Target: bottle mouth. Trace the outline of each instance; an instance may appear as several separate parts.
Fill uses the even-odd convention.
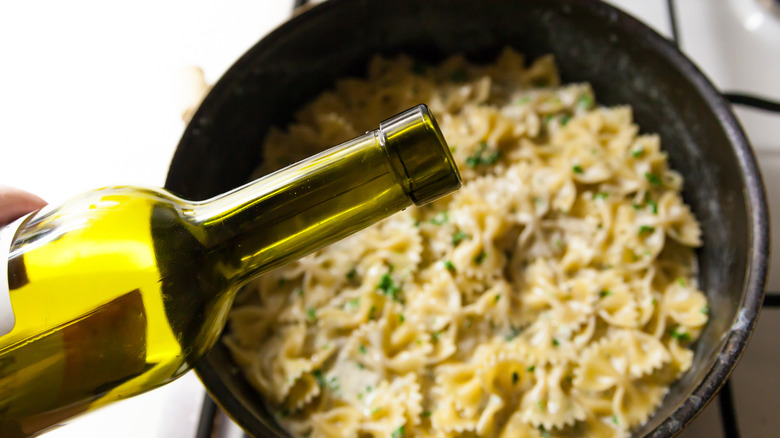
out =
[[[380,138],[391,157],[395,156],[401,167],[409,198],[418,206],[425,205],[457,190],[461,187],[461,177],[446,141],[435,119],[426,105],[420,104],[380,123]]]

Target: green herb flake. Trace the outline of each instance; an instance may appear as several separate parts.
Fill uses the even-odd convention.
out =
[[[561,126],[565,126],[571,119],[571,116],[567,115],[569,114],[564,114],[560,119],[560,124]]]
[[[658,211],[658,206],[656,201],[652,200],[648,200],[647,203],[650,210],[652,214],[657,215]]]
[[[347,302],[346,306],[347,310],[351,310],[350,311],[354,310],[358,308],[360,303],[360,299],[359,297],[357,298],[351,299]]]
[[[599,192],[594,195],[594,199],[601,200],[603,200],[607,198],[609,194],[606,192]]]
[[[533,373],[535,370],[535,365],[530,366],[527,370],[528,372]]]
[[[382,275],[376,289],[382,291],[382,294],[388,296],[392,297],[393,300],[398,301],[400,292],[400,287],[394,283],[394,281],[388,271],[388,273]]]
[[[576,165],[572,166],[572,171],[576,174],[581,174],[584,172],[582,167],[579,165]]]
[[[297,291],[296,292],[297,296],[302,297],[304,295],[304,291],[303,288],[299,288],[295,290]]]
[[[312,375],[316,380],[321,387],[325,387],[327,382],[326,381],[320,369],[316,369],[312,371]]]
[[[515,384],[519,381],[519,376],[517,372],[516,371],[512,373],[512,383]]]
[[[346,275],[346,277],[348,280],[353,281],[355,280],[357,276],[357,272],[355,267],[354,267],[350,269]]]
[[[369,311],[368,318],[369,320],[373,320],[375,317],[375,313],[377,310],[376,306],[374,305],[372,305]]]
[[[331,377],[328,381],[327,387],[333,391],[337,391],[340,389],[340,385],[337,377],[333,376],[335,377]]]
[[[619,424],[619,420],[618,420],[617,416],[613,415],[612,418],[612,420],[613,424],[617,425]]]
[[[427,410],[423,412],[422,415],[424,418],[428,418],[431,417],[432,413],[431,411],[427,411]]]
[[[543,438],[550,438],[550,432],[543,427],[545,426],[540,425],[539,428],[540,436]]]
[[[487,143],[483,141],[484,142],[480,142],[479,146],[475,152],[466,159],[466,165],[471,168],[474,168],[479,165],[490,165],[495,163],[500,157],[500,152],[496,150],[496,151],[487,152]]]
[[[683,287],[687,287],[687,283],[685,279],[686,278],[681,277],[677,279],[677,283],[681,286]]]
[[[643,156],[644,154],[644,149],[640,147],[633,149],[631,152],[632,157],[638,158]]]
[[[543,411],[545,410],[544,403],[540,400],[541,401],[537,401],[537,405],[539,409],[539,410]]]
[[[403,438],[406,436],[405,431],[405,426],[403,425],[397,429],[392,432],[391,438]]]
[[[502,295],[501,294],[497,294],[494,298],[494,302],[497,303],[498,303],[501,298]]]
[[[680,342],[688,342],[691,340],[691,336],[688,332],[681,331],[678,329],[674,329],[669,333],[672,337]]]
[[[642,208],[641,204],[636,203],[632,203],[632,208],[633,206],[634,210],[640,210]]]
[[[560,342],[556,339],[554,339],[552,340],[552,344],[554,347],[558,347],[560,344]]]
[[[484,262],[487,256],[486,252],[484,250],[475,256],[473,260],[475,264],[480,265]]]
[[[441,225],[446,223],[450,220],[449,219],[447,211],[444,211],[440,212],[435,216],[431,219],[428,221],[432,224],[437,225]]]
[[[510,333],[504,336],[506,341],[510,341],[512,340],[521,333],[522,329],[518,327],[512,326],[510,326]]]
[[[312,307],[308,307],[306,311],[308,321],[311,322],[315,322],[317,318],[316,315],[316,310]]]
[[[709,304],[705,304],[700,310],[701,313],[705,315],[708,315],[710,310]]]
[[[367,349],[365,345],[363,344],[362,344],[358,347],[359,353],[365,355],[367,353]]]
[[[365,367],[363,363],[357,363],[357,367],[362,370],[366,368]],[[363,394],[358,394],[361,395]]]
[[[464,240],[470,240],[472,236],[460,230],[454,234],[452,238],[452,242],[453,246],[456,246]]]
[[[405,316],[403,314],[399,314],[398,317],[399,324],[403,324],[405,321]]]
[[[375,409],[371,411],[370,415],[373,416],[378,413],[381,409],[381,407],[379,407],[375,408]]]
[[[656,187],[660,186],[661,182],[660,178],[656,175],[653,173],[649,172],[645,172],[644,176],[647,180],[652,186]]]
[[[589,95],[586,94],[581,96],[580,97],[577,101],[577,106],[583,109],[590,109],[593,105],[594,104],[593,97]]]
[[[524,105],[530,103],[531,99],[530,97],[526,96],[520,98],[515,101],[515,105]]]
[[[438,343],[440,337],[442,333],[441,331],[437,331],[433,333],[432,334],[432,341],[434,344]]]
[[[655,231],[655,227],[646,225],[641,225],[639,228],[638,235],[641,236],[645,234],[650,234],[654,232]]]
[[[444,267],[449,271],[451,272],[455,272],[456,270],[456,269],[453,263],[449,260],[445,260],[443,263]]]
[[[613,294],[614,293],[609,290],[601,290],[599,293],[599,297],[602,298],[604,298],[613,295]]]

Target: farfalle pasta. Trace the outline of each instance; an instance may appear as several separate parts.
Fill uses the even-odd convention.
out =
[[[461,191],[425,207],[411,208],[353,236],[258,279],[239,294],[224,341],[244,373],[293,435],[312,437],[479,437],[625,436],[648,419],[661,402],[670,384],[692,365],[691,346],[708,320],[708,301],[697,285],[694,248],[702,244],[699,224],[681,197],[682,177],[670,168],[657,135],[640,134],[629,107],[598,107],[589,84],[561,84],[552,57],[540,57],[528,65],[520,54],[506,49],[492,65],[475,66],[456,56],[433,67],[404,56],[373,59],[366,79],[345,79],[301,110],[292,126],[270,133],[264,149],[266,172],[366,131],[384,117],[425,101],[436,115],[465,182]]]

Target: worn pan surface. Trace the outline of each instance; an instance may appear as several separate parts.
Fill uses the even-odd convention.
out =
[[[404,52],[433,61],[461,52],[475,62],[492,60],[505,45],[531,56],[553,53],[565,81],[590,81],[600,103],[631,105],[642,131],[659,133],[672,165],[685,176],[684,196],[702,223],[705,246],[699,252],[701,285],[710,300],[711,319],[695,347],[694,367],[674,385],[657,413],[634,435],[673,436],[705,406],[733,369],[755,324],[762,297],[768,258],[768,225],[765,195],[752,151],[728,104],[694,65],[662,37],[638,21],[601,2],[580,0],[396,0],[392,1],[330,0],[290,20],[259,42],[238,61],[213,88],[187,128],[171,164],[166,187],[173,192],[190,199],[205,199],[243,184],[261,160],[261,145],[269,126],[289,123],[295,110],[345,75],[361,75],[371,55]],[[257,436],[285,436],[234,364],[227,350],[219,342],[207,357],[195,367],[213,397],[244,429]]]

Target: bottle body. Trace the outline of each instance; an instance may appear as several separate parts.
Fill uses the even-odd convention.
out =
[[[161,190],[121,187],[93,191],[56,208],[48,208],[26,219],[12,241],[8,263],[8,291],[16,319],[13,329],[0,337],[0,436],[28,436],[58,423],[65,418],[165,384],[188,370],[218,340],[236,289],[252,278],[361,229],[408,206],[415,199],[436,197],[459,187],[459,179],[448,150],[437,130],[439,150],[417,150],[412,156],[429,156],[425,166],[393,148],[412,133],[431,128],[423,113],[424,126],[404,127],[406,134],[395,139],[379,129],[207,202],[188,202]]]

